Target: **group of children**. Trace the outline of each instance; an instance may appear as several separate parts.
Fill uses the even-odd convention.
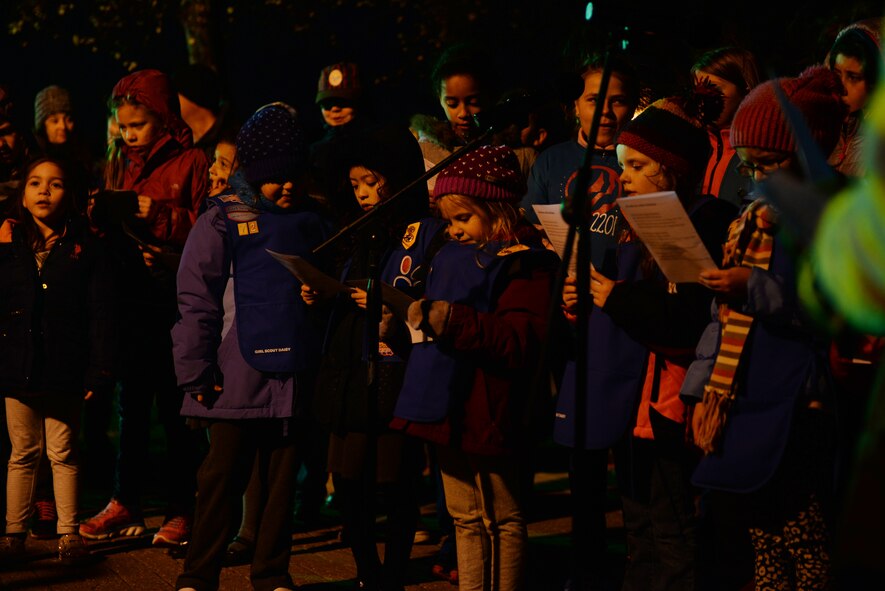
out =
[[[842,31],[826,63],[797,76],[761,82],[751,53],[730,47],[711,51],[694,64],[692,89],[640,108],[641,84],[628,61],[616,56],[606,96],[600,96],[604,63],[590,59],[580,73],[584,87],[567,109],[577,122],[576,137],[542,150],[530,168],[509,145],[466,146],[479,132],[472,116],[489,107],[494,88],[490,69],[462,46],[444,53],[431,78],[446,119],[416,118],[413,129],[363,119],[354,64],[334,64],[321,73],[317,98],[330,133],[310,148],[296,110],[280,101],[259,108],[237,132],[218,132],[212,167],[181,116],[179,97],[166,74],[148,69],[125,76],[113,89],[109,105],[120,136],[111,141],[102,190],[89,199],[88,218],[76,206],[87,201],[68,160],[50,153],[20,169],[20,186],[0,230],[0,373],[10,445],[5,534],[0,540],[0,561],[23,555],[43,449],[51,465],[60,559],[71,565],[89,559],[87,539],[140,534],[145,528],[139,505],[151,407],[155,398],[167,437],[170,491],[165,521],[153,540],[158,546],[188,543],[179,590],[216,590],[230,540],[249,546],[253,588],[270,591],[296,588],[289,573],[292,501],[306,446],[319,446],[333,475],[360,589],[402,591],[419,515],[418,485],[428,449],[439,472],[442,504],[452,520],[457,561],[435,572],[468,591],[523,590],[527,552],[527,489],[534,434],[551,430],[554,441],[571,449],[572,557],[568,590],[598,589],[622,576],[607,568],[605,515],[608,457],[614,458],[628,547],[623,589],[735,588],[745,582],[738,567],[721,581],[722,550],[744,540],[755,556],[756,589],[827,589],[833,580],[829,552],[837,396],[830,377],[830,340],[803,316],[796,292],[796,262],[777,210],[766,201],[758,183],[780,170],[802,176],[800,150],[816,149],[851,174],[863,149],[858,126],[880,62],[878,28],[865,21]],[[694,282],[672,284],[621,215],[615,199],[674,190],[718,268],[702,271]],[[103,512],[77,524],[77,435],[83,402],[119,383],[120,445],[114,493]],[[573,276],[554,294],[558,263],[530,206],[570,201],[588,148],[591,169],[588,216],[592,258],[588,293],[580,294]],[[543,358],[545,342],[571,343],[576,322],[588,322],[587,360]],[[298,256],[339,281],[337,290],[297,278],[268,251]],[[777,100],[780,93],[802,115],[816,146],[800,146]],[[317,251],[335,229],[372,210],[374,220]],[[388,517],[383,560],[377,553],[374,529],[377,499]],[[64,135],[67,118],[43,110],[47,142]],[[426,185],[409,184],[446,155],[464,151]],[[551,405],[536,384],[554,384],[556,412],[536,412]],[[588,319],[576,317],[578,297],[593,301]],[[245,496],[246,511],[238,534],[236,518]],[[326,441],[307,441],[317,431]]]

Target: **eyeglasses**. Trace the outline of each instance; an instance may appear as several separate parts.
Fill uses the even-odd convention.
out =
[[[766,176],[774,171],[780,168],[789,161],[791,154],[787,153],[781,159],[767,162],[759,162],[757,163],[741,161],[736,167],[739,174],[746,177],[754,177],[758,171],[762,176]]]

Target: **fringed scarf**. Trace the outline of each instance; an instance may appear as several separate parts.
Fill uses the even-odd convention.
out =
[[[695,435],[695,442],[705,454],[711,454],[717,449],[728,418],[728,414],[735,397],[735,378],[741,358],[753,321],[752,317],[738,312],[724,303],[719,305],[719,318],[721,325],[721,342],[710,379],[704,390],[703,403],[703,414],[698,431]],[[774,234],[777,227],[776,217],[773,210],[761,200],[757,200],[729,228],[728,238],[724,247],[723,268],[738,266],[755,267],[767,270],[770,263]]]

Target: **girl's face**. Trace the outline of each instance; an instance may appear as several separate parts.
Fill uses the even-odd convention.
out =
[[[275,181],[262,184],[260,188],[262,195],[282,209],[287,209],[292,207],[295,201],[294,190],[295,185],[293,181],[289,180],[283,181]]]
[[[842,100],[848,107],[850,113],[855,113],[863,109],[868,102],[869,90],[865,79],[863,66],[857,58],[844,55],[840,53],[836,55],[833,66],[833,70],[840,78],[845,89],[845,93]]]
[[[669,175],[665,174],[660,164],[642,153],[628,146],[619,144],[616,149],[618,160],[623,172],[620,177],[625,195],[631,196],[672,190],[676,188]]]
[[[601,107],[603,109],[595,142],[596,147],[603,149],[613,147],[616,134],[622,126],[629,121],[633,114],[629,98],[626,94],[620,78],[616,75],[612,75],[609,81],[606,98]],[[603,72],[591,72],[584,79],[584,90],[582,94],[575,102],[575,113],[579,120],[581,132],[585,138],[588,136],[595,110],[600,102],[598,95]]]
[[[336,127],[345,125],[353,120],[355,115],[355,110],[350,102],[340,99],[327,99],[320,103],[321,112],[325,123],[331,127]]]
[[[228,187],[228,179],[235,170],[236,145],[224,142],[220,142],[216,146],[214,154],[214,160],[209,170],[210,188],[210,196],[214,196],[219,194]]]
[[[472,116],[482,111],[482,99],[478,83],[473,76],[466,74],[455,74],[443,80],[440,90],[440,102],[446,114],[447,119],[455,132],[461,138],[466,140],[477,130],[473,121]]]
[[[69,134],[74,130],[74,122],[72,117],[67,113],[60,112],[51,115],[45,120],[44,124],[48,141],[52,144],[64,144],[67,140]]]
[[[144,147],[151,146],[156,140],[160,138],[164,130],[163,125],[154,113],[141,105],[124,104],[115,109],[115,116],[122,138],[127,145],[134,147]]]
[[[355,196],[358,204],[364,211],[369,211],[382,202],[386,196],[385,187],[386,180],[383,176],[364,167],[357,166],[350,169],[349,178]]]
[[[723,129],[729,126],[738,107],[745,95],[746,91],[739,88],[733,83],[720,77],[702,70],[698,70],[695,74],[695,81],[699,82],[706,79],[722,93],[723,99],[723,108],[721,114],[714,124],[717,129]]]
[[[449,222],[448,230],[449,236],[454,240],[463,244],[475,244],[485,242],[491,231],[491,223],[479,208],[471,207],[460,199],[455,199],[447,195],[438,200],[439,211],[443,218]]]
[[[26,179],[22,201],[24,207],[37,221],[51,226],[59,219],[63,212],[62,207],[65,191],[65,187],[63,171],[55,164],[51,162],[43,162],[33,168]]]

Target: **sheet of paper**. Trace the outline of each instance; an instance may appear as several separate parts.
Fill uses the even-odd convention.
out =
[[[548,239],[561,259],[564,258],[565,251],[569,226],[566,221],[561,217],[561,204],[555,204],[543,205],[533,204],[532,207],[540,222]],[[568,272],[568,276],[573,277],[576,275],[577,254],[577,238],[574,243],[569,263]]]
[[[663,192],[651,194],[619,198],[617,202],[622,213],[638,237],[642,240],[669,281],[674,283],[697,282],[701,270],[718,268],[700,238],[675,192]]]
[[[411,303],[415,300],[403,292],[386,283],[382,282],[381,287],[382,294],[381,295],[383,303],[386,304],[397,318],[406,323],[408,316],[408,309]],[[366,291],[368,279],[358,279],[356,280],[348,280],[346,284],[360,289]]]
[[[266,251],[278,261],[296,277],[301,282],[308,285],[322,297],[330,297],[339,292],[350,292],[351,288],[326,274],[316,268],[303,258],[297,255],[290,255],[276,252],[266,249]]]

